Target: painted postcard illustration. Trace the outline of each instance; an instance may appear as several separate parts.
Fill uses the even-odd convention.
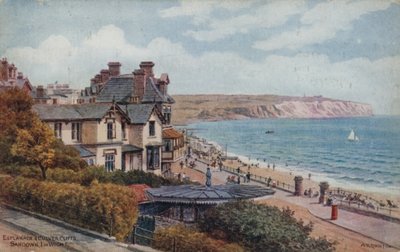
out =
[[[273,251],[400,251],[400,2],[395,0],[281,1],[222,1],[58,0],[0,0],[0,251],[208,251],[212,252]]]

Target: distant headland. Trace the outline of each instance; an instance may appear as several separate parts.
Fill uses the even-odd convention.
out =
[[[177,95],[173,96],[176,102],[174,106],[174,112],[172,116],[172,120],[174,124],[184,124],[203,121],[238,120],[243,119],[266,118],[333,118],[348,117],[373,116],[373,110],[371,105],[363,103],[326,98],[321,96],[303,97],[298,97],[271,95],[207,95],[202,94],[200,95]]]

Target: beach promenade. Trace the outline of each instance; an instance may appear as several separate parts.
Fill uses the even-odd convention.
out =
[[[322,204],[318,204],[318,198],[298,197],[292,195],[294,194],[278,189],[273,197],[306,208],[314,216],[328,223],[342,227],[377,241],[377,244],[380,244],[381,248],[392,248],[400,250],[400,224],[387,221],[380,219],[359,214],[339,209],[337,220],[330,220],[331,214],[331,207],[323,206]],[[226,182],[227,177],[233,175],[225,170],[221,171],[217,168],[211,168],[212,172],[213,182],[215,184],[222,184]],[[207,166],[205,163],[197,161],[194,169],[205,174]],[[249,184],[264,186],[267,186],[263,184],[251,180]],[[365,246],[369,246],[372,244],[365,244]],[[242,177],[241,183],[243,183],[243,179]],[[186,168],[187,172],[190,169]]]

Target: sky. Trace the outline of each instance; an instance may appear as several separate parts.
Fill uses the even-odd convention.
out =
[[[375,114],[400,114],[400,1],[380,0],[348,1],[343,0],[327,1],[233,1],[149,1],[29,0],[0,0],[0,57],[6,57],[18,67],[30,80],[33,85],[44,85],[55,82],[68,83],[74,88],[82,88],[89,85],[90,79],[102,69],[107,69],[108,61],[119,61],[122,65],[122,73],[129,73],[138,68],[141,61],[153,61],[155,74],[168,73],[171,82],[169,86],[169,94],[269,94],[299,96],[321,95],[325,97],[362,102],[372,104]]]

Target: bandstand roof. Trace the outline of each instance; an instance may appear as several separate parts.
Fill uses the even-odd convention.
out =
[[[242,185],[235,184],[231,185],[217,185],[209,187],[200,185],[191,185],[169,186],[163,186],[159,188],[152,188],[147,190],[149,200],[155,202],[175,203],[192,204],[217,204],[235,200],[258,198],[274,194],[276,192],[271,189],[255,185]]]

